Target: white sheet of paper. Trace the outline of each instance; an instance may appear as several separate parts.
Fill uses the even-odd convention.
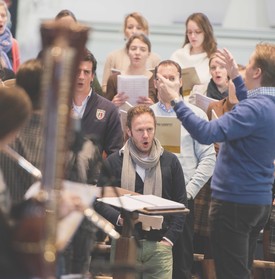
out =
[[[117,78],[117,92],[123,92],[129,97],[128,101],[131,105],[135,105],[137,104],[137,100],[139,96],[143,96],[148,97],[149,80],[146,76],[138,75],[118,75]]]
[[[126,196],[116,197],[106,197],[98,199],[98,200],[111,205],[119,208],[123,208],[129,211],[142,210],[142,209],[153,210],[179,209],[186,208],[183,204],[169,200],[153,195],[124,195]]]
[[[204,111],[207,112],[208,107],[211,102],[217,102],[218,100],[208,97],[208,96],[197,93],[195,93],[195,105],[200,108]]]

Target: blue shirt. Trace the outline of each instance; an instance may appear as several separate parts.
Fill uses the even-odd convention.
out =
[[[274,170],[273,162],[275,158],[275,88],[268,88],[262,87],[247,93],[247,99],[244,99],[229,112],[218,119],[208,122],[198,117],[182,102],[178,103],[174,108],[178,118],[193,138],[204,144],[209,144],[215,142],[222,142],[217,159],[215,168],[211,183],[212,193],[212,197],[222,200],[231,202],[247,204],[271,204],[272,197],[271,193],[272,185],[274,178],[273,174]]]

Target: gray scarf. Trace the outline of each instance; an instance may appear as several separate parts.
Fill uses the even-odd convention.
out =
[[[160,143],[156,138],[154,139],[150,153],[148,158],[144,159],[139,156],[136,148],[133,143],[131,137],[123,147],[120,151],[120,153],[123,153],[123,159],[121,179],[121,187],[131,191],[135,191],[135,187],[136,173],[135,166],[137,165],[145,170],[145,174],[144,187],[143,194],[152,194],[161,197],[162,195],[162,177],[160,165],[160,157],[163,152],[163,148]]]

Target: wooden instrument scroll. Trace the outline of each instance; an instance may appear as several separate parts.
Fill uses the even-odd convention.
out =
[[[60,192],[65,173],[65,160],[69,145],[70,115],[71,107],[78,67],[82,57],[88,36],[89,27],[73,23],[68,26],[55,21],[42,23],[41,28],[41,33],[43,49],[43,71],[41,89],[43,96],[44,134],[44,144],[43,149],[41,190],[38,198],[29,203],[25,209],[24,218],[16,226],[16,230],[14,240],[14,246],[25,265],[27,271],[32,277],[47,278],[56,278],[56,263],[57,259],[56,236],[58,220],[58,207],[60,196]]]

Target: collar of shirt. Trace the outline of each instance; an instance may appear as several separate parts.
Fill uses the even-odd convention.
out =
[[[159,100],[158,105],[160,108],[162,110],[168,113],[170,113],[174,111],[172,107],[169,109],[166,108],[164,104],[160,101]]]
[[[73,100],[72,106],[72,110],[75,115],[81,118],[82,118],[86,108],[87,103],[92,93],[92,88],[89,93],[86,97],[82,102],[81,106],[79,106],[75,105],[74,101]]]
[[[175,112],[174,111],[174,110],[171,106],[170,109],[167,109],[164,104],[160,101],[159,100],[158,105],[160,108],[161,109],[166,112],[169,113]],[[177,99],[183,100],[182,96],[178,96],[180,97]]]
[[[275,98],[275,87],[261,87],[248,91],[248,96],[246,97],[250,98],[258,95],[265,95],[274,96]]]

